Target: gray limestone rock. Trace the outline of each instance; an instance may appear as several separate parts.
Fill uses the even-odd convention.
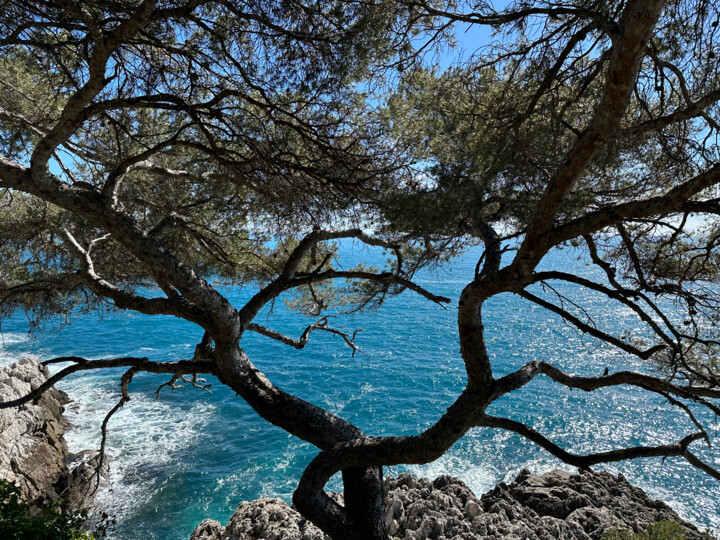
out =
[[[221,538],[224,532],[224,529],[218,521],[209,519],[205,519],[194,530],[189,540],[213,540],[217,538]]]
[[[387,498],[385,519],[391,538],[403,540],[501,540],[598,540],[610,527],[640,531],[659,520],[676,521],[686,528],[687,540],[698,540],[702,537],[694,526],[684,521],[664,503],[651,499],[640,489],[628,483],[621,475],[616,477],[608,473],[581,472],[577,475],[558,470],[536,476],[525,470],[509,485],[502,483],[478,499],[462,481],[448,476],[442,476],[432,481],[407,474],[386,480]],[[217,521],[203,520],[190,540],[325,540],[323,533],[280,499],[261,499],[256,501],[241,503],[227,527],[223,528]]]
[[[65,392],[52,388],[40,397],[16,408],[0,409],[0,478],[16,483],[26,500],[39,504],[60,498],[66,508],[85,509],[92,501],[91,490],[87,490],[87,482],[95,457],[94,452],[87,451],[76,455],[69,455],[64,436],[67,424],[63,416],[64,407],[70,401]],[[10,401],[25,395],[45,382],[50,375],[49,371],[35,359],[26,358],[16,363],[0,367],[0,402]]]
[[[232,540],[324,540],[325,536],[320,530],[280,499],[262,498],[252,502],[244,502],[240,504],[228,524],[221,533],[220,536],[210,537],[206,540],[217,538]]]

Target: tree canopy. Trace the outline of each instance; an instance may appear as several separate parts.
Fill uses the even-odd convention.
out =
[[[34,392],[4,407],[26,403],[64,377],[83,370],[123,367],[122,398],[107,418],[128,400],[127,388],[136,372],[164,373],[197,385],[197,373],[214,374],[266,419],[321,449],[298,484],[293,500],[301,512],[334,538],[383,538],[382,466],[433,461],[473,427],[492,427],[519,433],[567,463],[581,467],[632,458],[676,455],[720,480],[720,472],[697,457],[690,445],[709,437],[697,408],[719,413],[718,256],[720,201],[718,151],[718,6],[706,0],[517,1],[497,10],[486,2],[177,0],[7,1],[0,11],[0,317],[24,308],[34,321],[79,310],[111,308],[183,318],[203,328],[205,336],[191,359],[155,363],[143,358],[51,359],[70,363]],[[457,303],[460,351],[467,373],[467,387],[436,423],[414,436],[373,438],[334,414],[282,391],[252,364],[241,345],[247,330],[301,349],[315,330],[337,333],[355,348],[354,337],[329,327],[325,313],[378,307],[391,294],[419,294],[436,303],[450,303],[412,281],[419,268],[442,263],[474,243],[484,245],[484,253]],[[526,385],[541,373],[563,386],[589,391],[628,384],[662,396],[688,415],[688,436],[671,444],[635,446],[585,455],[572,454],[529,426],[485,412],[493,401]],[[602,342],[663,367],[657,375],[616,370],[597,377],[573,376],[539,357],[504,377],[494,378],[481,318],[484,302],[505,292],[520,295]],[[643,341],[600,329],[585,309],[562,296],[538,296],[533,285],[565,281],[603,295],[637,315],[654,339]],[[444,44],[458,25],[492,28],[493,42],[446,70],[433,66],[428,51]],[[291,306],[318,319],[297,339],[256,323],[260,310],[288,291],[296,294]],[[600,282],[560,269],[537,271],[539,262],[552,248],[582,245],[606,278]],[[335,241],[351,238],[392,254],[386,268],[337,265]],[[258,288],[248,303],[234,307],[216,283]],[[339,505],[322,490],[330,476],[342,470],[346,504]]]

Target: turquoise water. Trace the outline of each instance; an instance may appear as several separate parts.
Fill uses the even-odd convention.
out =
[[[126,539],[184,540],[204,517],[226,522],[240,501],[275,495],[289,500],[302,470],[317,452],[310,446],[263,421],[234,393],[214,382],[211,394],[192,388],[172,392],[165,388],[156,401],[155,390],[167,378],[139,373],[130,387],[132,400],[110,421],[111,486],[100,494],[101,503],[118,518],[116,537]],[[372,435],[412,434],[432,424],[462,390],[464,379],[455,323],[455,303],[462,288],[472,276],[478,251],[453,261],[446,270],[421,275],[418,281],[433,292],[454,298],[447,310],[409,292],[390,300],[378,311],[334,322],[349,330],[363,328],[356,341],[364,351],[354,356],[339,338],[318,331],[301,352],[257,335],[248,335],[242,342],[252,361],[280,387],[346,418]],[[604,450],[630,444],[661,444],[675,441],[693,429],[684,415],[654,395],[634,390],[570,391],[540,376],[525,388],[495,403],[490,412],[524,421],[576,453]],[[94,358],[134,355],[162,361],[189,357],[202,334],[194,326],[175,319],[116,313],[100,317],[80,316],[60,332],[50,325],[34,340],[27,340],[27,321],[19,315],[3,323],[0,344],[0,364],[30,354],[43,358],[71,354]],[[652,369],[590,340],[548,313],[511,294],[493,299],[484,311],[487,335],[496,375],[503,375],[536,358],[549,361],[574,374],[600,375],[604,369]],[[463,480],[479,495],[501,481],[511,481],[523,466],[540,473],[562,465],[543,450],[511,433],[475,428],[438,461],[425,466],[391,467],[390,475],[408,470],[429,477],[449,473]],[[646,459],[607,467],[614,472],[620,471],[654,497],[665,500],[682,515],[703,527],[720,528],[720,484],[678,459]],[[75,427],[68,435],[71,451],[98,446],[101,419],[119,398],[119,370],[74,376],[61,384],[75,402],[68,414]],[[625,328],[640,332],[631,314],[570,285],[562,290],[583,300],[597,317],[599,326],[614,330]],[[297,337],[309,321],[288,313],[279,301],[270,315],[264,313],[257,321]],[[600,280],[579,251],[559,251],[544,259],[542,268],[572,269]],[[707,461],[720,467],[720,455],[696,442],[693,448]],[[248,289],[227,291],[237,305],[253,293]],[[367,254],[347,244],[345,254],[359,259]]]

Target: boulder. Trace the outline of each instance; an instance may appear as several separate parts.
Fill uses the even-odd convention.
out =
[[[580,471],[577,475],[558,470],[537,476],[524,469],[512,484],[502,483],[478,499],[461,480],[444,475],[432,481],[406,474],[386,480],[387,499],[385,519],[391,538],[402,540],[501,540],[599,540],[608,529],[616,528],[642,531],[657,521],[676,521],[685,528],[687,540],[699,540],[703,537],[693,525],[684,521],[663,502],[651,499],[639,488],[628,483],[622,475],[616,476],[603,472]],[[291,507],[279,499],[260,499],[256,501],[241,503],[226,528],[216,521],[205,520],[196,529],[190,540],[327,540],[326,536]]]
[[[0,410],[0,478],[13,482],[18,486],[24,498],[36,504],[43,504],[60,498],[64,507],[75,509],[87,509],[92,499],[92,489],[88,489],[87,480],[94,470],[92,466],[96,458],[94,453],[88,451],[70,456],[64,437],[68,425],[63,415],[64,408],[70,401],[65,392],[52,388],[37,398],[19,407]],[[0,367],[0,402],[14,400],[27,394],[45,382],[50,375],[49,370],[35,359],[26,358],[16,363]]]

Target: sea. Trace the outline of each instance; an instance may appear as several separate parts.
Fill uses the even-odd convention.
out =
[[[318,450],[261,419],[240,397],[208,376],[211,393],[194,388],[155,391],[169,377],[138,373],[129,388],[131,399],[109,422],[110,482],[97,494],[101,508],[115,518],[114,537],[125,540],[185,540],[202,520],[209,517],[225,524],[241,501],[277,496],[289,502],[302,471]],[[453,300],[444,308],[410,291],[389,298],[378,310],[330,319],[333,326],[351,333],[358,329],[356,344],[362,349],[354,354],[337,335],[315,331],[305,349],[297,350],[254,333],[243,337],[242,345],[253,362],[279,387],[340,415],[373,436],[416,434],[434,423],[461,392],[465,382],[456,325],[456,306],[461,289],[471,280],[481,250],[473,249],[438,268],[421,272],[415,281],[429,290]],[[632,445],[673,443],[695,429],[685,414],[661,397],[638,389],[623,387],[588,392],[568,390],[540,375],[527,386],[495,402],[488,412],[525,422],[574,453],[588,453]],[[193,325],[170,317],[111,312],[102,314],[71,314],[62,320],[49,320],[31,334],[27,318],[21,312],[3,321],[0,330],[0,365],[32,355],[42,360],[71,354],[93,359],[132,356],[168,361],[190,357],[203,332]],[[656,367],[598,343],[553,315],[511,293],[492,298],[483,309],[487,339],[495,376],[505,375],[532,360],[546,360],[575,375],[596,375],[625,368],[653,373]],[[408,472],[431,478],[447,474],[460,478],[479,496],[502,481],[511,482],[524,467],[538,474],[557,468],[573,470],[519,435],[497,429],[474,428],[439,459],[431,464],[387,467],[386,476]],[[701,528],[720,532],[720,483],[677,458],[650,458],[596,467],[627,478]],[[72,452],[99,447],[101,421],[120,397],[119,379],[123,369],[75,374],[58,385],[74,400],[65,413],[73,426],[66,435]],[[631,311],[572,284],[552,283],[555,290],[585,308],[599,329],[641,337],[647,333]],[[582,250],[569,248],[550,252],[539,268],[572,271],[602,282],[602,277]],[[312,320],[291,312],[281,298],[256,321],[297,338]],[[720,468],[720,444],[715,417],[699,410],[698,417],[708,426],[713,449],[700,440],[691,447],[707,462]],[[348,242],[341,245],[341,260],[382,265],[389,255]],[[225,286],[222,291],[239,307],[257,289]],[[535,292],[557,302],[556,292],[537,286]],[[327,489],[341,489],[340,480],[334,476]]]

